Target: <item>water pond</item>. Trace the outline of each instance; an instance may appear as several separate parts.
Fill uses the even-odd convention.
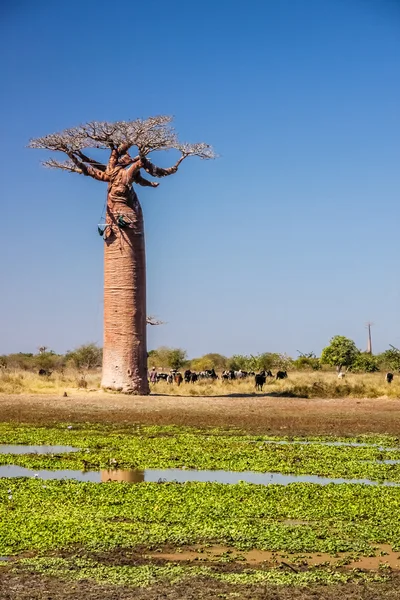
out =
[[[45,480],[55,479],[60,480],[74,480],[84,482],[104,483],[112,481],[133,483],[150,482],[162,483],[167,482],[176,482],[180,483],[191,482],[214,482],[226,484],[236,484],[240,482],[262,485],[268,485],[272,484],[287,485],[293,483],[310,483],[324,485],[331,483],[338,484],[345,483],[387,486],[400,486],[396,483],[372,481],[368,479],[353,479],[331,478],[314,475],[295,475],[278,473],[243,472],[216,470],[149,469],[143,471],[135,470],[111,470],[89,471],[84,472],[75,470],[34,470],[15,465],[0,466],[0,478],[11,477],[33,477]]]
[[[0,454],[19,454],[17,455],[26,454],[57,454],[74,452],[78,452],[79,448],[71,447],[73,446],[51,445],[12,445],[0,444]]]

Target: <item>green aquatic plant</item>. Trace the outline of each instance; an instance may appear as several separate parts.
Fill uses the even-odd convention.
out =
[[[388,459],[400,460],[400,442],[392,436],[363,436],[346,440],[348,444],[356,442],[371,445],[360,447],[323,445],[327,442],[344,442],[343,438],[308,438],[308,444],[296,443],[306,440],[244,435],[237,432],[207,431],[169,427],[109,427],[88,425],[72,426],[65,424],[52,428],[22,426],[14,427],[0,423],[0,444],[55,444],[76,446],[80,451],[71,453],[47,455],[26,455],[0,454],[0,465],[12,464],[35,469],[51,469],[94,470],[115,468],[124,469],[157,469],[178,468],[212,470],[270,472],[303,475],[320,475],[325,477],[400,482],[400,464],[385,464],[377,461]],[[274,442],[288,442],[283,444]]]
[[[151,564],[136,566],[108,566],[92,560],[75,558],[70,559],[46,558],[21,559],[13,569],[17,572],[30,572],[37,573],[74,580],[93,580],[99,583],[145,587],[166,582],[173,584],[194,577],[205,577],[222,581],[233,585],[244,584],[272,583],[279,585],[301,585],[337,583],[346,583],[352,581],[371,581],[380,582],[385,581],[385,577],[373,573],[369,574],[356,571],[340,572],[327,569],[312,569],[304,572],[284,571],[278,568],[273,568],[268,570],[252,569],[246,569],[240,572],[219,572],[217,569],[203,566],[194,566],[169,564],[165,566]]]
[[[43,481],[32,479],[2,479],[0,483],[0,555],[15,555],[27,550],[44,551],[81,547],[87,550],[144,547],[150,548],[170,544],[177,546],[200,543],[215,543],[235,547],[240,550],[255,548],[274,551],[307,552],[315,551],[333,553],[346,551],[368,553],[374,545],[386,543],[400,550],[400,522],[392,517],[400,510],[400,489],[347,484],[322,486],[302,484],[260,486],[249,484],[228,485],[212,483],[163,484],[145,483],[134,485],[123,483],[112,483],[101,485],[68,481]],[[301,521],[297,526],[288,521]]]

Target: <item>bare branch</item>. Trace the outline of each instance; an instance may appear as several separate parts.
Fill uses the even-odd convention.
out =
[[[195,143],[193,144],[185,143],[177,145],[177,149],[181,151],[182,155],[187,156],[197,156],[203,159],[215,159],[217,156],[211,146],[205,143]]]
[[[150,325],[161,325],[166,323],[160,320],[159,320],[152,316],[147,316],[146,319],[146,323]]]
[[[83,171],[79,168],[70,160],[64,161],[66,162],[61,162],[54,159],[50,159],[42,163],[45,167],[50,168],[57,168],[71,172],[80,173],[78,174],[83,174]]]

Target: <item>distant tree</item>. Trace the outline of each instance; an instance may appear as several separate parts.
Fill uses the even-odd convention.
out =
[[[197,371],[202,371],[210,369],[221,370],[226,370],[228,361],[227,357],[217,353],[210,353],[198,358],[192,359],[190,362],[190,369]]]
[[[391,371],[400,372],[400,351],[393,347],[384,352],[377,356],[377,361],[381,368],[386,369]]]
[[[377,357],[366,352],[360,352],[356,357],[350,369],[352,372],[356,372],[371,373],[379,371],[379,366]]]
[[[300,356],[293,362],[293,366],[297,369],[302,370],[321,370],[321,363],[319,359],[315,357]]]
[[[33,353],[15,353],[4,356],[8,369],[14,369],[31,370],[35,368],[35,359]]]
[[[170,368],[178,370],[184,366],[187,360],[187,355],[186,351],[179,348],[171,349],[168,358],[168,365]]]
[[[343,336],[337,335],[332,338],[329,345],[323,349],[321,356],[321,363],[336,367],[340,370],[344,367],[350,368],[354,363],[360,352],[353,341]]]
[[[57,355],[54,351],[40,348],[38,354],[33,357],[33,363],[35,368],[39,369],[43,369],[49,371],[57,369],[61,367],[64,360],[64,357],[61,355]]]
[[[160,347],[154,350],[153,350],[148,353],[148,361],[149,367],[164,368],[180,369],[184,366],[187,360],[187,354],[185,350],[178,348]]]
[[[88,343],[80,346],[74,350],[67,353],[66,356],[66,360],[76,368],[81,371],[88,371],[97,367],[101,366],[102,360],[102,349],[98,347],[95,343]]]
[[[227,366],[229,370],[233,370],[236,371],[241,369],[242,370],[247,370],[248,366],[248,357],[244,355],[234,355],[228,359],[228,361]]]

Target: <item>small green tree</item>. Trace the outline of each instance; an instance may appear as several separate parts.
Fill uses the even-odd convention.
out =
[[[168,366],[173,369],[177,370],[181,368],[186,364],[187,360],[187,354],[185,350],[178,348],[174,349],[171,349],[168,358]]]
[[[160,348],[153,350],[148,353],[148,367],[164,368],[168,367],[174,369],[180,369],[186,364],[187,360],[187,354],[185,350],[178,348],[160,347]]]
[[[349,339],[344,336],[337,335],[332,338],[330,342],[330,345],[324,348],[321,355],[321,363],[340,368],[345,367],[350,368],[354,363],[357,357],[360,353],[355,344],[354,341]]]
[[[29,370],[35,368],[34,362],[35,358],[32,353],[15,353],[4,356],[8,369],[18,369]]]
[[[394,347],[378,355],[377,360],[380,367],[384,369],[390,369],[388,370],[393,371],[400,372],[400,351]]]
[[[88,343],[80,346],[72,351],[66,353],[66,360],[76,368],[81,371],[88,371],[97,367],[100,367],[102,363],[102,349],[98,347],[95,343]]]
[[[360,352],[356,357],[351,367],[351,371],[354,372],[367,373],[371,373],[379,371],[379,369],[377,357],[365,352]]]
[[[293,363],[294,367],[299,370],[321,370],[321,363],[319,359],[315,357],[303,356],[299,356]]]
[[[223,370],[227,368],[228,360],[225,356],[217,353],[209,353],[201,357],[190,360],[190,369],[197,371],[201,371],[213,369],[217,370]]]
[[[241,369],[242,370],[247,370],[248,368],[248,357],[244,355],[234,355],[228,359],[227,365],[227,369],[236,371]]]
[[[39,353],[33,357],[33,361],[35,368],[42,369],[49,371],[63,367],[62,366],[64,357],[61,355],[57,355],[54,351],[45,349],[44,351],[39,351]]]

